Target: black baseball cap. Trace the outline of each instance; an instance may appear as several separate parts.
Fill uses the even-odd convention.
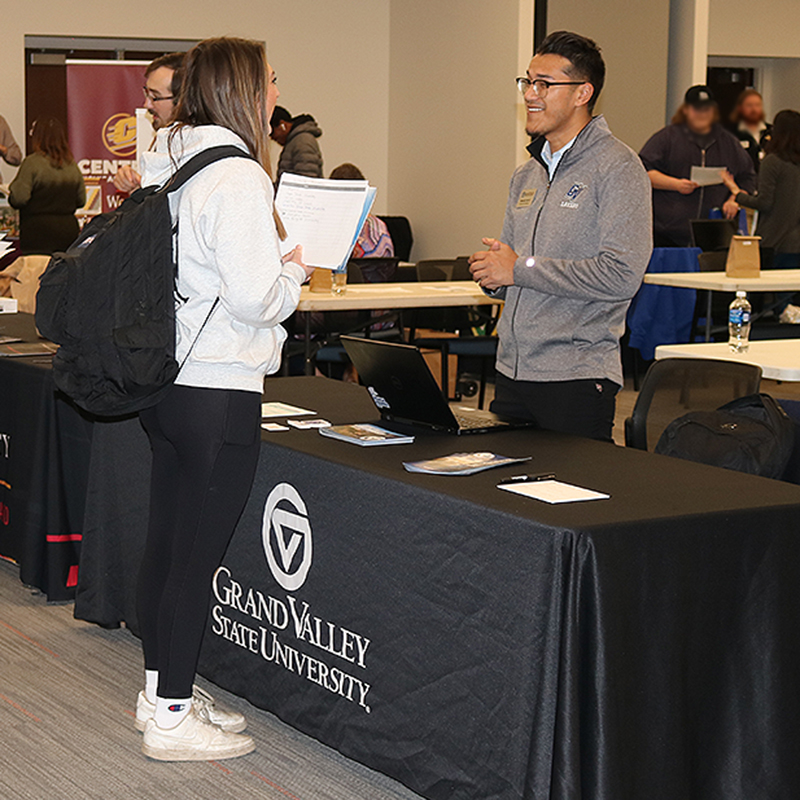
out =
[[[702,85],[695,85],[687,90],[684,100],[685,104],[695,107],[705,107],[712,105],[716,102],[713,93],[708,86]]]

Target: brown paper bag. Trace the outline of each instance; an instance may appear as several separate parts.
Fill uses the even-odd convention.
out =
[[[332,271],[329,269],[316,268],[312,274],[309,286],[311,292],[324,292],[331,293],[332,289]]]
[[[761,240],[761,236],[744,236],[734,235],[729,248],[726,266],[726,276],[737,278],[756,278],[760,276],[760,251],[759,244]]]

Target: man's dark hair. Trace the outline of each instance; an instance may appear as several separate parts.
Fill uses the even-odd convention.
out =
[[[558,31],[550,34],[544,39],[536,51],[536,55],[553,54],[558,55],[570,61],[570,66],[564,70],[570,77],[590,83],[594,89],[593,94],[587,106],[589,113],[593,110],[604,84],[605,76],[605,64],[599,47],[593,40],[575,33],[564,31]]]
[[[162,55],[150,62],[145,71],[145,79],[156,70],[163,67],[173,70],[173,75],[171,83],[171,93],[174,98],[176,103],[181,91],[182,77],[182,68],[184,63],[185,53],[174,52]]]
[[[293,118],[290,112],[282,106],[276,106],[273,112],[270,122],[270,126],[274,130],[283,122],[291,122]]]

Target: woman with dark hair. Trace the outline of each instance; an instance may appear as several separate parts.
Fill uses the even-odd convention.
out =
[[[55,118],[41,118],[33,123],[31,134],[32,153],[25,158],[10,186],[9,204],[20,210],[20,248],[23,255],[51,255],[55,252],[66,250],[80,232],[75,212],[84,205],[86,198],[84,180],[70,150],[63,124]]]
[[[800,254],[800,113],[792,110],[782,110],[775,118],[770,140],[766,144],[766,155],[762,162],[758,177],[757,193],[753,194],[741,190],[733,176],[727,171],[723,171],[723,180],[727,188],[733,193],[738,204],[758,211],[757,233],[762,237],[762,245],[784,256],[775,260],[776,264],[781,263],[787,266],[800,266],[796,254]]]
[[[255,748],[252,738],[240,733],[246,725],[243,715],[219,710],[209,696],[193,685],[208,610],[212,578],[222,559],[251,489],[260,447],[260,408],[264,374],[277,371],[286,334],[280,325],[297,307],[301,285],[312,271],[303,264],[301,247],[281,257],[279,240],[284,231],[274,210],[268,154],[269,120],[279,94],[261,42],[221,37],[200,42],[185,56],[182,93],[173,125],[158,131],[153,150],[143,155],[143,186],[165,185],[180,166],[199,153],[224,144],[240,149],[243,155],[214,162],[169,196],[176,229],[176,359],[182,367],[170,392],[155,406],[139,414],[153,452],[148,534],[137,586],[137,609],[144,653],[145,687],[137,699],[136,726],[144,732],[143,753],[161,761],[213,760],[244,755]]]

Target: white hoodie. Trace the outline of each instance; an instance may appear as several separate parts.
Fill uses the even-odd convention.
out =
[[[176,359],[180,365],[187,359],[175,382],[179,385],[262,392],[264,374],[278,371],[286,331],[279,325],[295,311],[305,273],[297,264],[281,264],[279,242],[272,215],[273,191],[271,180],[259,164],[251,159],[228,158],[207,166],[180,189],[170,194],[170,209],[178,223],[177,246],[178,262],[177,293],[187,301],[176,300]],[[212,125],[182,128],[169,144],[170,129],[160,130],[153,151],[143,154],[142,186],[163,185],[178,167],[202,150],[221,145],[234,145],[248,152],[242,138],[226,128]],[[200,334],[199,332],[217,297],[220,301]]]

